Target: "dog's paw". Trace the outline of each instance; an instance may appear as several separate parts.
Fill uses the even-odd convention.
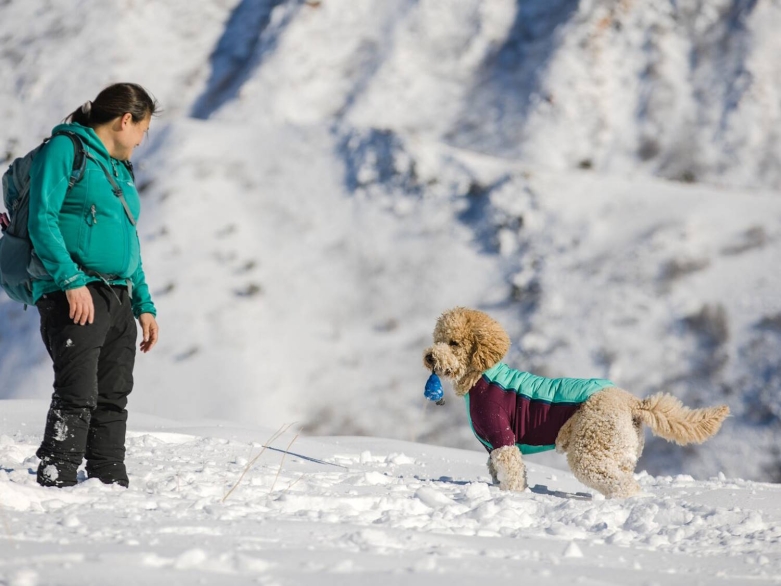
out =
[[[527,483],[522,479],[513,478],[499,482],[499,486],[500,490],[512,492],[524,492],[527,488]]]
[[[521,492],[527,487],[526,476],[526,469],[521,457],[520,452],[517,447],[513,446],[505,446],[498,448],[491,452],[489,462],[489,471],[492,467],[501,490]]]
[[[526,490],[528,486],[526,479],[525,469],[522,470],[520,474],[503,474],[501,471],[498,475],[497,480],[500,490],[514,492],[522,492]]]

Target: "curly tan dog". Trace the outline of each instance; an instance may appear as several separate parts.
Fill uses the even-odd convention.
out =
[[[703,442],[716,433],[729,413],[727,405],[691,410],[670,394],[660,393],[641,400],[604,379],[550,379],[511,369],[501,361],[510,347],[510,339],[500,324],[483,312],[462,308],[456,308],[444,313],[438,320],[433,334],[434,344],[424,351],[424,364],[430,370],[453,381],[456,394],[465,398],[468,416],[474,433],[489,452],[488,468],[494,481],[504,490],[523,491],[526,487],[526,474],[522,455],[554,448],[565,455],[577,480],[610,498],[628,497],[641,491],[632,474],[645,444],[641,426],[644,422],[658,436],[681,445]]]

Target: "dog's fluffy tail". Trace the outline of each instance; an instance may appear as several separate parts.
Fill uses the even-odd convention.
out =
[[[679,399],[667,393],[659,393],[642,400],[638,400],[633,409],[633,415],[637,417],[651,429],[654,434],[667,440],[682,445],[703,442],[718,432],[724,419],[729,415],[729,408],[725,405],[707,408],[691,409],[683,405]]]

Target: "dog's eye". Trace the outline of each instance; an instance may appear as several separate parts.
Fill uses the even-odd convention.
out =
[[[450,342],[449,340],[449,345],[453,347],[458,347],[459,345],[458,341],[452,340]]]

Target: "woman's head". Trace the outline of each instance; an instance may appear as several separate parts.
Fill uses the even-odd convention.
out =
[[[68,116],[67,121],[79,123],[84,126],[94,127],[108,123],[127,113],[131,114],[133,123],[138,123],[155,115],[158,109],[158,104],[142,86],[131,83],[117,83],[103,89],[94,100],[87,102],[78,108]]]
[[[119,159],[129,159],[134,148],[140,144],[151,120],[158,110],[158,104],[142,86],[131,83],[116,83],[102,90],[94,100],[85,103],[70,114],[66,120],[93,128],[106,145],[111,155]]]

